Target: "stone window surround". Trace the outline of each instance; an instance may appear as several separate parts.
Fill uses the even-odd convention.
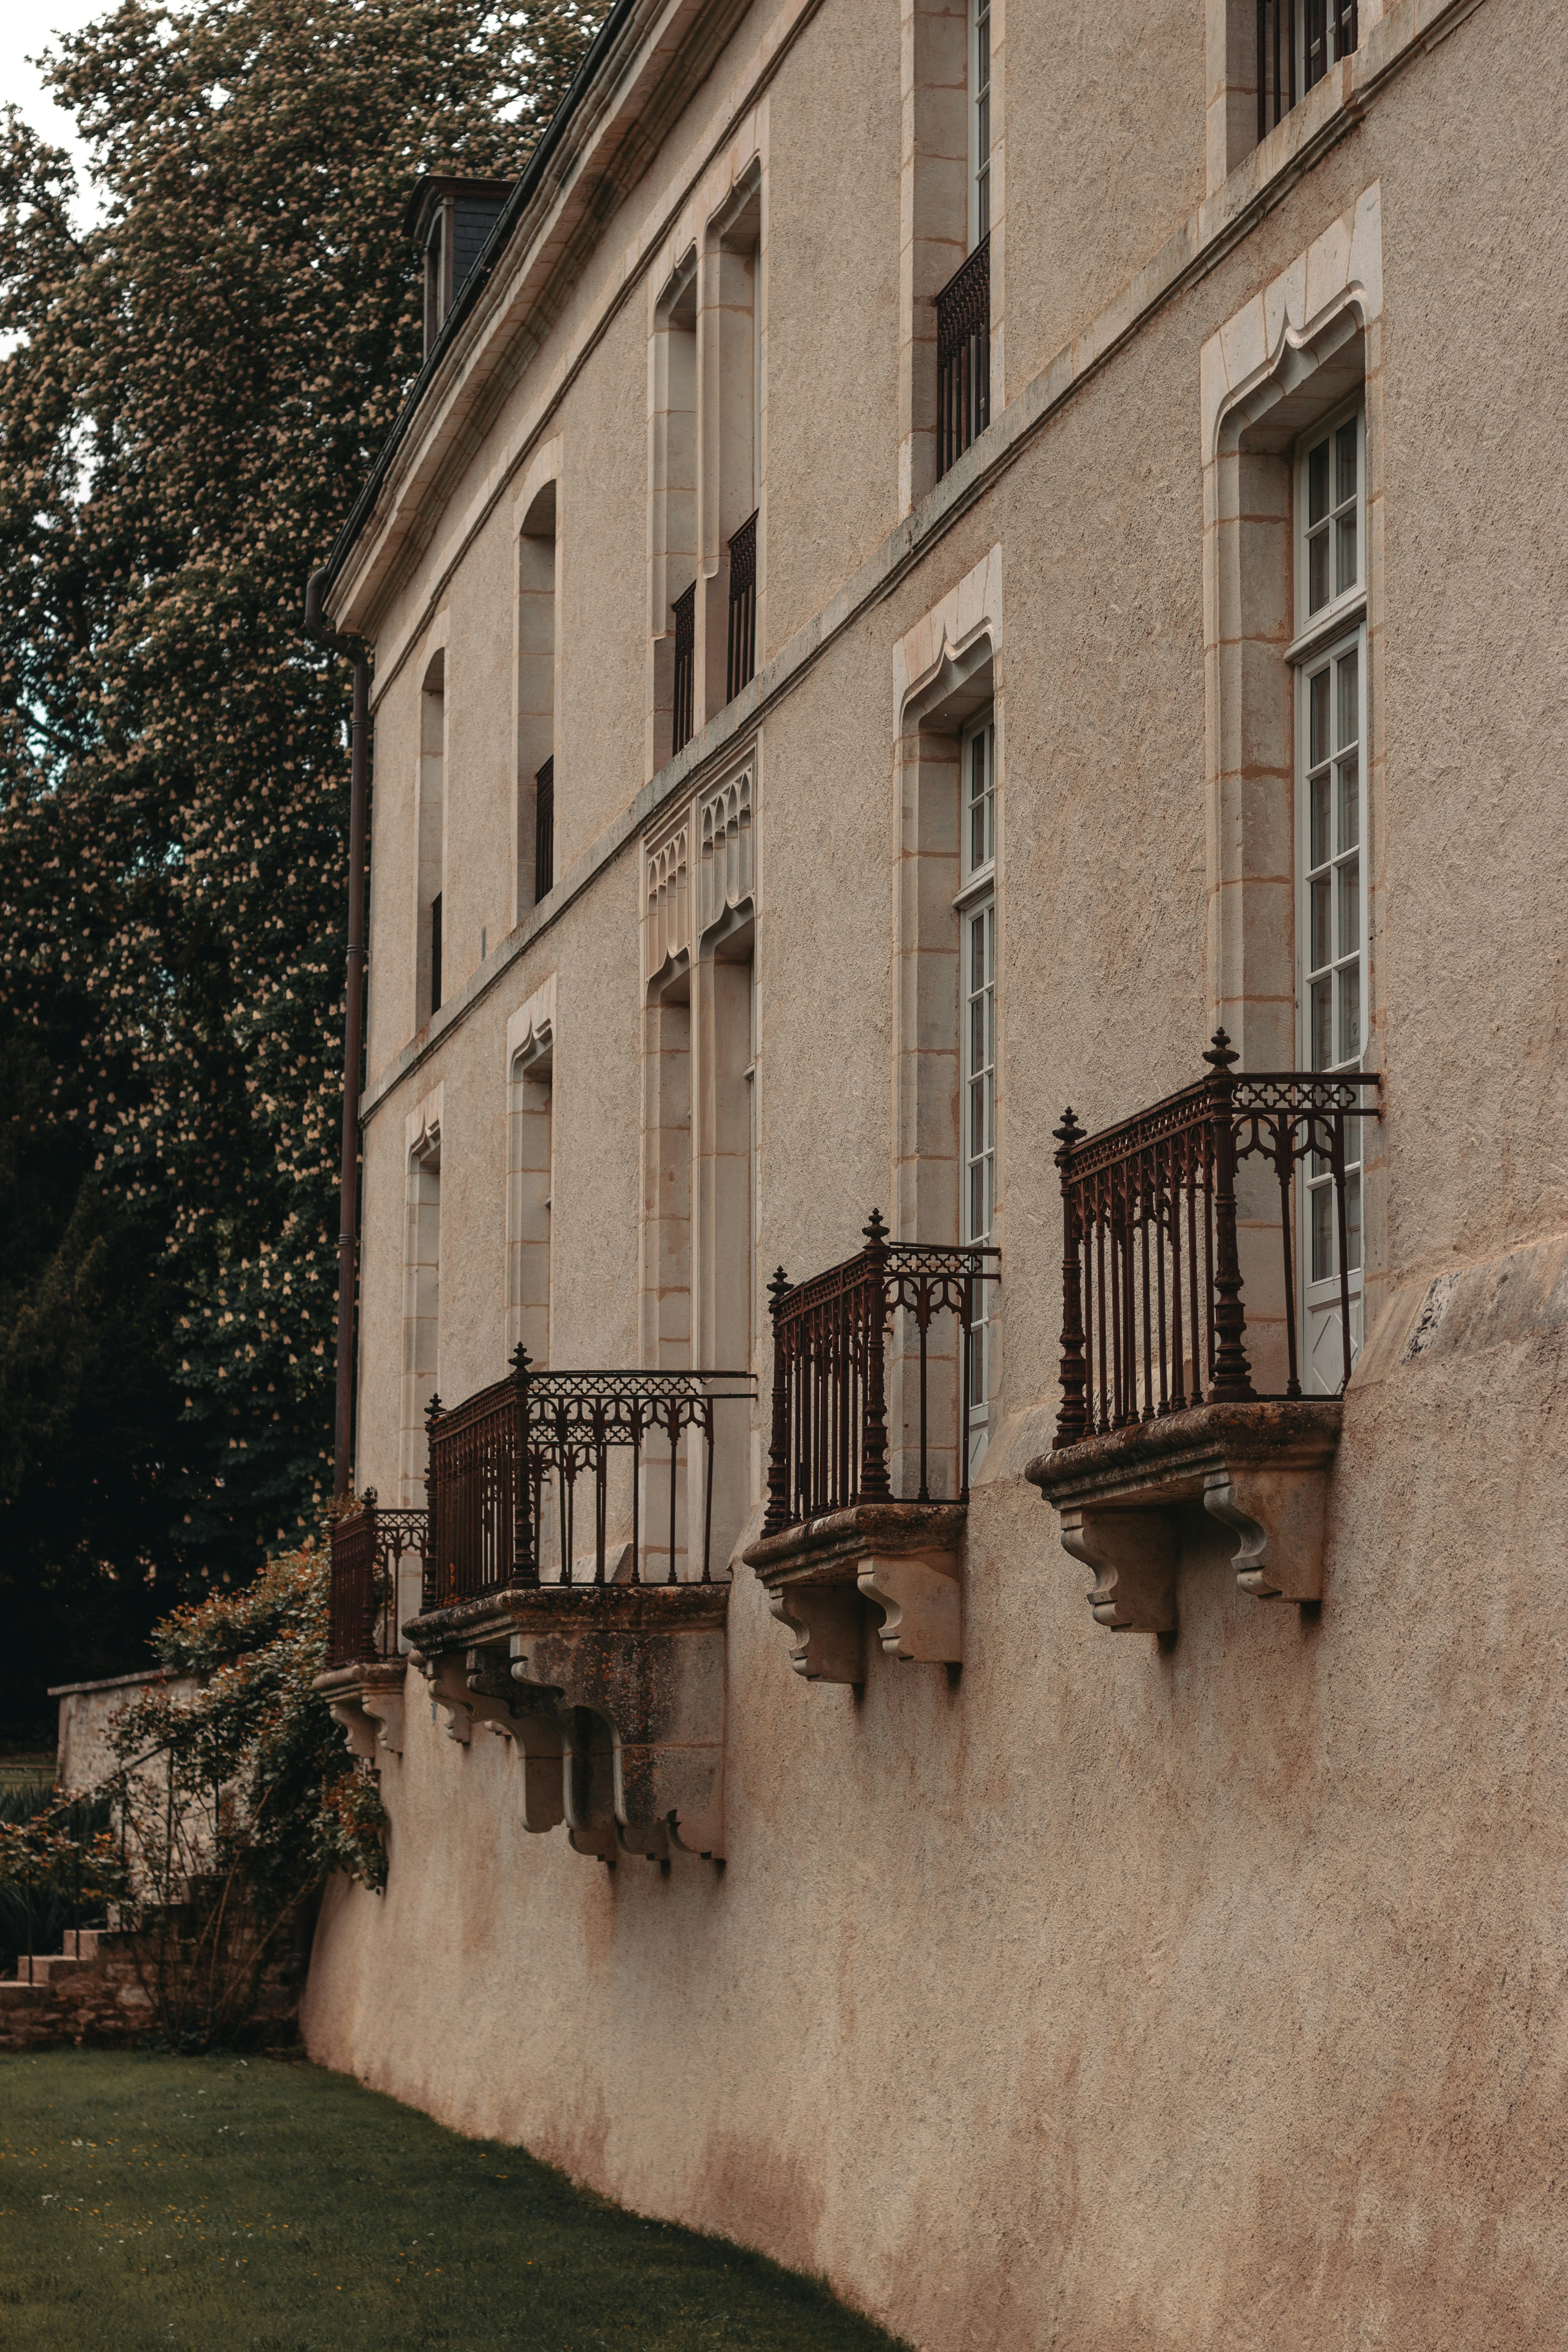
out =
[[[1205,48],[1205,121],[1206,185],[1211,196],[1259,145],[1257,129],[1258,84],[1256,62],[1258,0],[1206,0]],[[1359,46],[1363,46],[1387,12],[1392,0],[1358,0]],[[1341,59],[1331,68],[1328,79],[1342,75],[1350,59]],[[1313,94],[1306,91],[1299,105]]]
[[[1152,317],[1205,276],[1292,192],[1315,163],[1357,127],[1366,109],[1406,69],[1464,24],[1484,0],[1395,0],[1353,55],[1314,89],[1135,275],[1120,295],[1022,390],[880,547],[752,680],[583,852],[552,893],[449,1000],[426,1032],[411,1037],[372,1077],[361,1097],[361,1122],[373,1118],[508,971],[618,856],[632,852],[665,812],[733,761],[735,750],[835,643],[931,553],[932,547],[1027,449],[1057,412],[1120,353]],[[516,457],[497,467],[465,516],[423,611],[377,668],[372,693],[374,708],[428,635],[453,574],[518,466],[523,465],[606,321],[601,321],[566,355],[542,397],[542,421],[520,434]],[[628,253],[627,272],[641,264]]]
[[[439,1079],[406,1117],[404,1161],[405,1196],[403,1265],[402,1363],[399,1467],[402,1508],[424,1507],[426,1450],[425,1408],[438,1384],[439,1340],[439,1176],[444,1086]]]
[[[524,921],[532,913],[535,776],[546,759],[557,759],[563,740],[562,714],[563,641],[563,436],[558,432],[536,450],[524,471],[512,509],[512,534],[516,551],[513,620],[515,776],[512,813],[513,927]],[[533,561],[542,534],[529,529],[542,512],[547,493],[552,493],[549,588],[542,586],[543,560]],[[561,808],[559,764],[555,774],[557,811]]]
[[[769,104],[765,95],[742,122],[685,202],[647,274],[648,357],[648,636],[645,772],[650,778],[670,761],[674,675],[673,581],[684,571],[696,578],[694,717],[697,732],[722,710],[728,614],[728,533],[756,508],[756,646],[766,646],[767,289]],[[732,481],[734,436],[724,430],[726,357],[738,310],[732,278],[743,257],[731,241],[742,227],[750,245],[752,428],[751,482]],[[670,310],[688,289],[694,298],[691,484],[672,478],[681,469],[672,452]]]
[[[1005,739],[1002,547],[997,544],[893,646],[895,885],[894,1113],[895,1160],[890,1186],[892,1236],[900,1241],[957,1243],[960,1231],[960,1136],[956,1125],[960,1058],[961,925],[952,902],[962,888],[960,744],[963,725],[988,706],[994,714],[994,856],[992,867],[996,908],[997,1041],[994,1243],[1004,1244],[1005,1213]],[[889,1361],[889,1469],[898,1493],[913,1433],[897,1358]],[[956,1407],[957,1347],[943,1318],[943,1336],[931,1357],[935,1427]],[[1004,1342],[999,1284],[990,1302],[993,1341],[992,1414],[996,1415]]]
[[[972,152],[969,83],[972,0],[900,0],[900,211],[899,400],[899,511],[906,516],[931,495],[937,483],[937,375],[935,298],[970,251]],[[990,348],[992,416],[1000,415],[1005,398],[1005,0],[991,0]]]
[[[449,719],[447,671],[448,612],[444,611],[427,634],[422,655],[422,671],[417,709],[413,793],[415,845],[413,904],[409,937],[414,940],[412,1030],[416,1035],[432,1023],[431,992],[434,960],[433,899],[445,887]]]
[[[643,1213],[640,1220],[639,1334],[644,1364],[678,1367],[698,1362],[741,1370],[756,1349],[761,1324],[755,1297],[744,1297],[745,1323],[736,1310],[747,1285],[720,1280],[720,1265],[742,1221],[755,1228],[754,1200],[748,1183],[743,1202],[736,1189],[739,1121],[751,1126],[755,1106],[754,1018],[756,914],[760,898],[760,740],[754,740],[702,791],[677,804],[642,840],[641,970],[643,977]],[[761,1458],[754,1443],[747,1489],[757,1486]],[[752,1292],[757,1288],[756,1234],[752,1232]],[[742,983],[753,992],[742,1006]]]
[[[1252,1068],[1293,1067],[1296,1056],[1296,683],[1289,657],[1321,633],[1295,634],[1297,455],[1301,436],[1359,394],[1364,404],[1368,743],[1366,747],[1369,1002],[1364,1012],[1369,1064],[1377,1067],[1382,667],[1382,254],[1380,184],[1376,183],[1203,344],[1201,359],[1210,1000]],[[1231,1566],[1241,1590],[1256,1599],[1313,1605],[1321,1600],[1327,1490],[1343,1412],[1338,1397],[1199,1405],[1161,1422],[1116,1431],[1038,1457],[1025,1471],[1058,1512],[1063,1549],[1094,1574],[1088,1604],[1098,1625],[1171,1639],[1176,1634],[1183,1510],[1196,1505],[1238,1538]],[[1383,1265],[1384,1158],[1370,1138],[1363,1181],[1363,1313],[1371,1328]]]
[[[554,1117],[547,1098],[553,1093],[553,1066],[557,1025],[557,976],[553,971],[508,1021],[505,1049],[507,1118],[506,1264],[507,1349],[509,1359],[521,1339],[536,1366],[549,1364],[552,1313],[551,1200],[554,1183]],[[543,1137],[534,1137],[538,1123],[543,1124]],[[536,1147],[541,1140],[545,1148],[542,1160]]]
[[[1265,289],[1252,296],[1204,345],[1200,362],[1205,504],[1204,585],[1210,1025],[1226,1027],[1248,1069],[1298,1066],[1296,656],[1321,634],[1295,628],[1295,472],[1300,436],[1354,395],[1364,402],[1366,680],[1365,1001],[1363,1011],[1364,1066],[1379,1069],[1384,1022],[1379,987],[1383,905],[1384,646],[1383,310],[1381,184],[1374,182]],[[1386,1162],[1373,1125],[1363,1178],[1363,1313],[1371,1328],[1384,1282]],[[1333,633],[1346,626],[1342,605]]]

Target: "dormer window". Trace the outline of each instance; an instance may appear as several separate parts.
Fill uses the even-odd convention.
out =
[[[425,259],[425,356],[429,356],[457,296],[505,205],[513,183],[430,175],[417,183],[405,225],[423,245]]]

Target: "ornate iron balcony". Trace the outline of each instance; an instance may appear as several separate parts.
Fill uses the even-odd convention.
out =
[[[1238,1233],[1237,1171],[1254,1160],[1264,1181],[1249,1191],[1241,1224],[1257,1293],[1253,1353],[1262,1345],[1285,1377],[1274,1398],[1301,1398],[1299,1179],[1309,1170],[1322,1201],[1323,1267],[1336,1286],[1344,1386],[1352,1368],[1352,1234],[1350,1163],[1359,1162],[1358,1122],[1381,1115],[1365,1095],[1380,1084],[1375,1073],[1240,1073],[1223,1029],[1205,1056],[1211,1075],[1121,1124],[1089,1137],[1068,1108],[1057,1133],[1064,1212],[1062,1402],[1054,1442],[1058,1449],[1205,1404],[1268,1402],[1254,1383]]]
[[[938,477],[943,475],[989,423],[990,365],[989,346],[989,237],[982,240],[936,297],[938,382]]]
[[[570,1585],[710,1582],[728,1575],[728,1561],[712,1559],[716,1405],[752,1401],[751,1375],[726,1371],[590,1370],[534,1372],[521,1347],[507,1377],[447,1412],[434,1397],[427,1412],[430,1534],[421,1613],[510,1589]]]
[[[755,665],[756,596],[756,530],[759,510],[755,510],[733,533],[729,543],[730,564],[726,670],[726,700],[731,699],[752,679]]]
[[[674,602],[672,608],[675,637],[672,730],[672,754],[679,751],[690,739],[694,730],[695,625],[695,581]]]
[[[331,1523],[328,1669],[366,1663],[395,1661],[399,1655],[398,1582],[404,1557],[418,1558],[423,1580],[427,1538],[427,1513],[423,1510],[382,1510],[374,1488],[367,1488],[359,1504]]]

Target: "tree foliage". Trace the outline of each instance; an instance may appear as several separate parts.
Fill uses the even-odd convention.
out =
[[[71,167],[10,111],[0,119],[0,1577],[22,1580],[39,1625],[77,1629],[30,1649],[26,1670],[107,1671],[126,1627],[210,1577],[250,1573],[267,1547],[314,1520],[330,1454],[347,774],[347,669],[310,648],[300,634],[304,577],[329,548],[420,360],[416,262],[399,221],[422,170],[512,175],[559,98],[602,6],[599,0],[489,6],[468,0],[124,0],[60,47],[49,78],[89,142],[105,207],[97,226],[73,226]]]

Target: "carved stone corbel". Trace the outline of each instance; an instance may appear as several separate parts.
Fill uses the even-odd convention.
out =
[[[804,1679],[856,1685],[865,1680],[864,1614],[854,1586],[795,1585],[769,1590],[769,1613],[791,1633],[790,1664]]]
[[[956,1553],[940,1552],[900,1555],[873,1553],[858,1569],[858,1591],[884,1612],[879,1636],[884,1653],[905,1662],[957,1663],[962,1661],[962,1590]]]
[[[960,1663],[963,1655],[961,1558],[965,1513],[962,1505],[880,1503],[857,1506],[758,1539],[742,1555],[767,1591],[771,1614],[792,1633],[790,1664],[806,1681],[858,1684],[865,1679],[865,1602],[881,1612],[876,1634],[887,1655],[913,1663]]]
[[[1310,1602],[1322,1598],[1327,1482],[1340,1437],[1343,1404],[1335,1397],[1204,1405],[1083,1441],[1037,1458],[1025,1473],[1058,1511],[1063,1549],[1096,1572],[1089,1600],[1096,1622],[1115,1629],[1167,1633],[1175,1629],[1181,1506],[1197,1505],[1240,1538],[1232,1563],[1240,1589],[1258,1599]]]
[[[340,1727],[353,1755],[379,1768],[387,1754],[401,1756],[404,1745],[405,1659],[379,1662],[358,1662],[315,1676],[312,1687],[326,1699],[331,1717]]]
[[[662,1861],[675,1849],[721,1858],[725,1633],[729,1582],[651,1585],[622,1581],[521,1587],[424,1613],[406,1629],[428,1667],[437,1700],[466,1723],[492,1722],[508,1737],[523,1765],[525,1827],[542,1831],[564,1821],[573,1849],[614,1863],[623,1852]]]
[[[1093,1571],[1096,1580],[1087,1598],[1096,1622],[1108,1628],[1162,1633],[1177,1629],[1176,1592],[1177,1536],[1173,1514],[1161,1510],[1113,1510],[1066,1507],[1059,1513],[1062,1548]]]
[[[1211,1471],[1205,1481],[1204,1507],[1213,1517],[1237,1531],[1240,1540],[1232,1564],[1240,1588],[1256,1598],[1312,1603],[1322,1599],[1326,1479],[1321,1470],[1231,1465]]]
[[[712,1614],[714,1597],[720,1596],[720,1622],[655,1631],[652,1626],[595,1622],[585,1610],[577,1624],[511,1635],[512,1676],[540,1693],[558,1694],[557,1717],[573,1723],[566,1769],[566,1816],[576,1851],[601,1852],[605,1822],[601,1759],[607,1747],[610,1768],[608,1812],[621,1850],[662,1861],[672,1841],[682,1850],[709,1857],[722,1854],[723,1587],[636,1587],[599,1588],[600,1614],[611,1592],[656,1604],[690,1594]]]
[[[377,1741],[377,1726],[362,1709],[358,1695],[329,1702],[329,1714],[342,1730],[352,1753],[359,1760],[374,1761]]]
[[[521,1817],[524,1829],[534,1833],[545,1832],[563,1821],[562,1728],[547,1704],[530,1706],[525,1691],[511,1680],[507,1660],[494,1649],[473,1648],[465,1654],[465,1680],[474,1721],[509,1740],[521,1769],[522,1782]]]

